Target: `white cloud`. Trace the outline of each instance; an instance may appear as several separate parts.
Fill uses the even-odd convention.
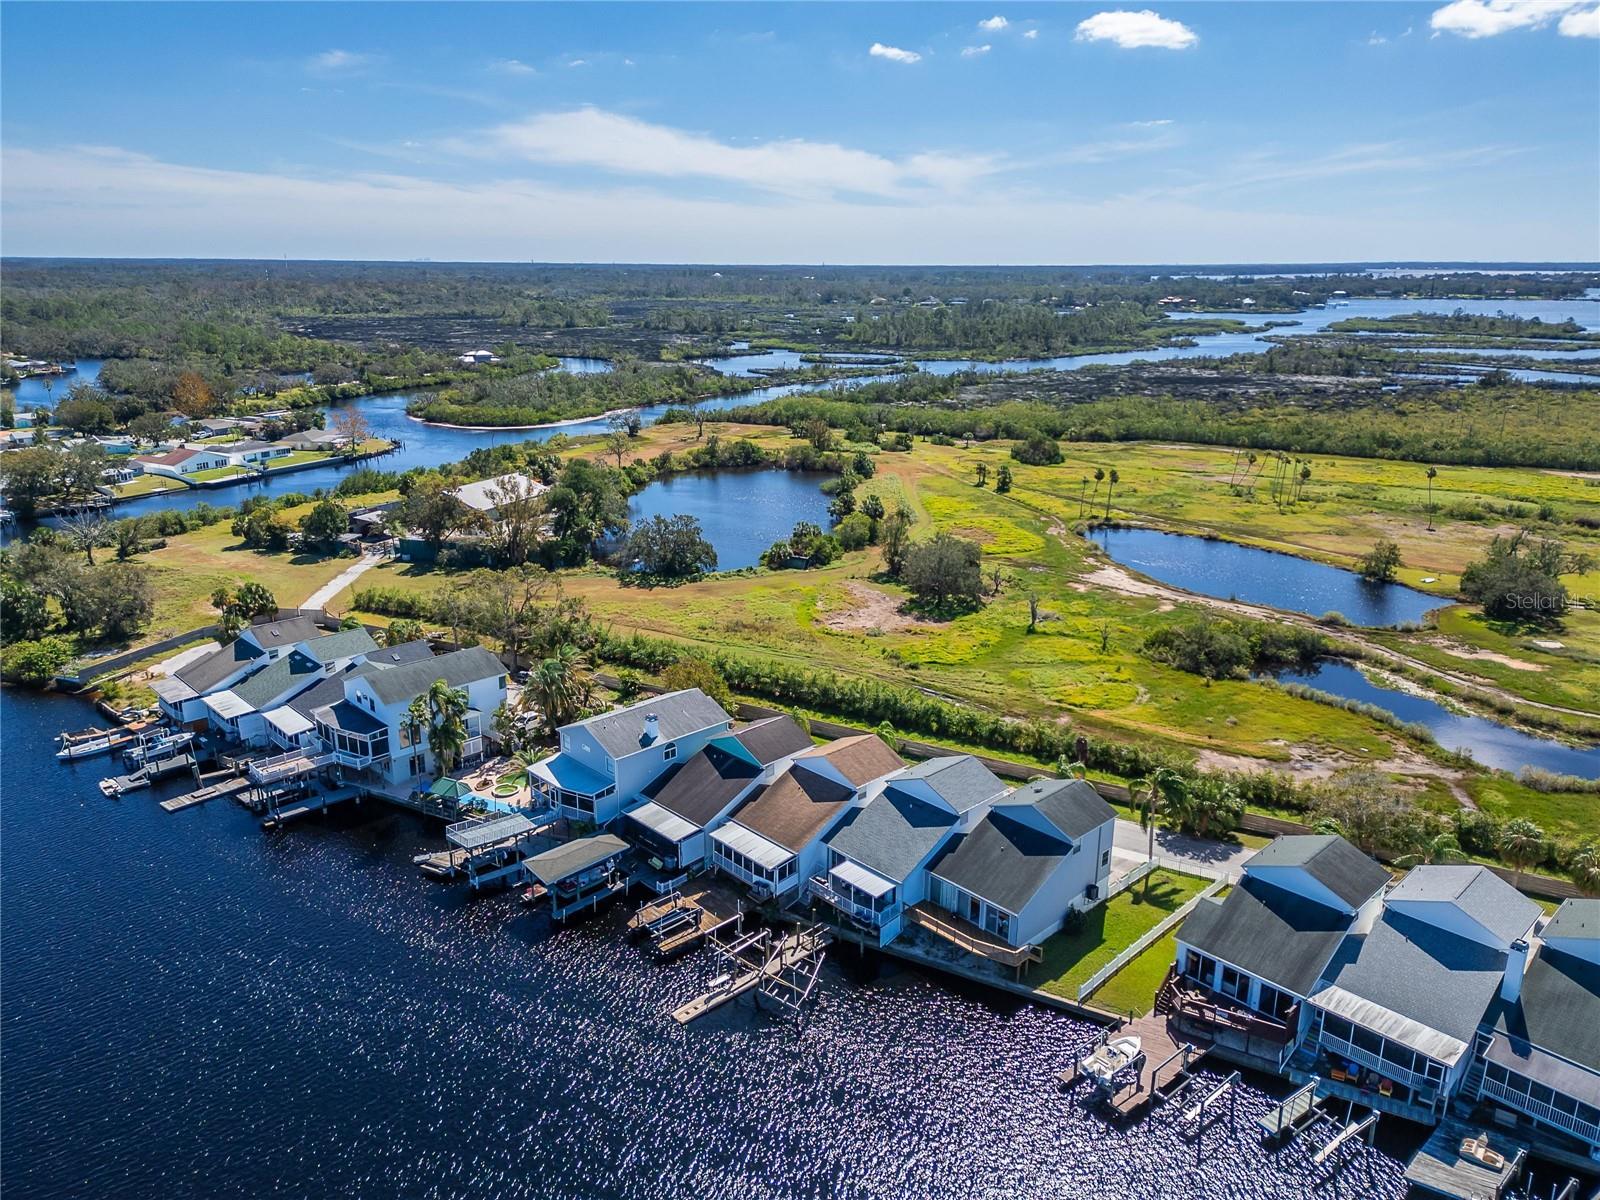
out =
[[[1180,50],[1194,45],[1198,40],[1197,35],[1181,22],[1164,18],[1152,10],[1130,11],[1121,10],[1097,13],[1077,25],[1077,39],[1083,41],[1109,41],[1124,49],[1153,47]]]
[[[1387,44],[1389,38],[1374,31],[1369,36],[1367,40],[1368,45],[1376,46]]]
[[[919,53],[880,43],[874,41],[869,50],[869,55],[904,64],[913,64],[919,62],[922,57]]]
[[[1512,31],[1541,28],[1560,18],[1560,32],[1567,36],[1591,36],[1580,32],[1569,32],[1569,19],[1573,30],[1579,30],[1586,22],[1600,21],[1595,8],[1577,12],[1586,0],[1455,0],[1431,13],[1430,24],[1435,33],[1447,32],[1474,39],[1495,36]]]
[[[1008,19],[998,14],[990,18],[977,22],[978,28],[987,32],[996,32],[1006,29],[1009,24]]]
[[[1022,34],[1023,38],[1029,40],[1036,40],[1039,35],[1038,29],[1029,29]]]
[[[1130,122],[1131,126],[1144,128],[1168,126],[1174,123],[1173,119],[1167,118],[1157,119],[1141,120]]]
[[[584,67],[589,65],[587,60],[581,58],[577,58],[569,61],[566,65],[570,68]]]
[[[993,47],[989,44],[983,44],[981,45],[964,47],[961,51],[961,56],[967,58],[981,56],[989,53]]]
[[[687,131],[587,106],[573,111],[544,113],[446,144],[447,149],[472,156],[519,157],[537,163],[598,169],[618,174],[662,178],[707,178],[788,195],[820,195],[855,192],[885,197],[925,194],[930,189],[957,191],[1010,166],[996,155],[960,155],[931,151],[896,159],[839,144],[791,139],[732,145],[702,133]]]
[[[490,70],[503,74],[524,76],[536,74],[535,68],[516,59],[500,59],[490,64]]]
[[[313,56],[307,63],[308,69],[321,73],[336,73],[357,70],[371,64],[373,60],[371,55],[351,52],[341,49],[331,49]]]
[[[1558,30],[1561,35],[1569,37],[1579,37],[1600,38],[1600,5],[1567,13],[1560,20]]]

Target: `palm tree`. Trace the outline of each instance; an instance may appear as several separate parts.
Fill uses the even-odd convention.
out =
[[[465,690],[451,687],[444,679],[438,679],[425,692],[426,710],[429,715],[429,749],[433,753],[441,775],[448,775],[455,765],[468,739],[466,719],[469,703]]]
[[[1148,833],[1147,858],[1153,862],[1156,821],[1158,813],[1170,816],[1184,812],[1189,804],[1190,792],[1187,781],[1172,768],[1159,767],[1130,785],[1130,798],[1136,800],[1141,825]],[[1150,872],[1145,875],[1145,893],[1148,894]]]
[[[1080,495],[1080,520],[1083,517],[1088,483],[1088,475],[1081,476]]]
[[[1114,468],[1109,471],[1109,480],[1107,488],[1107,497],[1105,511],[1105,516],[1108,521],[1109,519],[1111,508],[1112,493],[1115,486],[1119,481],[1119,472]]]
[[[1232,828],[1244,811],[1244,803],[1233,783],[1222,781],[1207,781],[1207,785],[1190,789],[1187,809],[1182,813],[1181,824],[1200,837],[1207,837],[1214,826],[1220,829]]]
[[[1095,483],[1094,491],[1091,496],[1090,505],[1091,513],[1098,496],[1098,491],[1101,483],[1105,477],[1105,472],[1103,468],[1096,467],[1093,476]]]
[[[413,748],[420,744],[423,729],[431,727],[431,720],[425,695],[417,695],[409,705],[404,716],[402,727],[407,736],[408,745]]]
[[[1430,835],[1419,831],[1412,852],[1395,859],[1395,865],[1405,869],[1424,864],[1445,864],[1466,862],[1467,857],[1462,851],[1454,833],[1447,830]]]
[[[1569,863],[1568,870],[1574,882],[1583,893],[1591,896],[1600,895],[1600,843],[1589,841],[1578,847],[1573,854]]]
[[[552,656],[541,661],[532,671],[524,691],[543,716],[549,733],[553,736],[558,728],[574,719],[589,707],[592,698],[593,682],[587,659],[575,645],[564,644],[556,648]]]
[[[1520,888],[1522,876],[1526,869],[1543,859],[1546,848],[1544,831],[1537,825],[1523,817],[1508,822],[1501,832],[1498,848],[1502,857],[1514,869],[1516,886]]]
[[[1068,759],[1063,755],[1058,759],[1057,770],[1060,775],[1082,780],[1086,778],[1087,766],[1081,759]]]
[[[1434,529],[1433,518],[1433,508],[1431,496],[1433,483],[1434,478],[1437,476],[1437,470],[1434,466],[1429,466],[1426,471],[1426,475],[1428,482],[1428,505],[1429,515],[1428,528],[1430,531]]]

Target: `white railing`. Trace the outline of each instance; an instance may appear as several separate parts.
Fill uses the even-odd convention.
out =
[[[1528,1115],[1571,1132],[1593,1145],[1600,1145],[1600,1126],[1583,1121],[1575,1114],[1567,1113],[1485,1076],[1481,1085],[1482,1092]]]
[[[813,895],[846,914],[876,927],[882,925],[898,911],[899,905],[895,904],[881,911],[860,903],[833,888],[823,876],[816,876],[807,882]]]
[[[264,783],[320,769],[333,761],[333,756],[328,754],[319,755],[309,750],[299,749],[248,763],[247,770],[250,777],[256,783]]]
[[[1215,880],[1203,890],[1138,938],[1135,942],[1123,950],[1079,987],[1076,998],[1080,1004],[1113,975],[1178,924],[1201,902],[1216,894],[1228,881],[1225,877]]]
[[[1415,1102],[1423,1106],[1432,1106],[1438,1093],[1444,1086],[1442,1080],[1419,1073],[1329,1033],[1324,1028],[1317,1040],[1317,1045],[1323,1049],[1332,1049],[1341,1056],[1369,1067],[1383,1076],[1405,1085],[1417,1093]]]

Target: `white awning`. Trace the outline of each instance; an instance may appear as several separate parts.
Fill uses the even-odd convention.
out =
[[[271,726],[285,737],[298,737],[303,733],[308,733],[317,727],[309,718],[286,705],[261,714]]]
[[[205,706],[219,718],[225,721],[230,720],[254,711],[254,707],[230,690],[224,690],[205,699]]]
[[[198,698],[198,692],[182,681],[174,676],[157,678],[151,681],[150,686],[157,696],[170,704],[179,704],[185,701]]]
[[[846,860],[842,861],[831,869],[829,874],[874,899],[881,897],[893,890],[895,883],[867,869]]]
[[[629,811],[626,815],[675,845],[698,832],[699,827],[653,802],[648,802],[638,808]]]
[[[1328,986],[1309,998],[1312,1005],[1448,1066],[1454,1065],[1466,1051],[1467,1043],[1336,986]]]
[[[795,856],[789,850],[736,823],[729,823],[713,834],[713,839],[728,849],[743,855],[764,868],[775,869]]]

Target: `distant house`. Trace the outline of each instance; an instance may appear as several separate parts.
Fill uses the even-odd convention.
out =
[[[811,737],[789,716],[774,716],[712,738],[699,752],[674,764],[643,789],[645,803],[624,813],[621,834],[668,869],[689,868],[703,864],[711,853],[707,831],[718,827],[741,800],[758,786],[769,784],[796,753],[812,748]]]
[[[937,757],[901,770],[885,779],[880,793],[849,815],[826,841],[827,875],[809,882],[814,894],[836,907],[847,919],[875,935],[879,945],[887,944],[900,934],[905,910],[927,898],[929,883],[928,865],[955,836],[972,831],[1007,789],[999,779],[972,755]]]
[[[533,766],[534,787],[569,818],[604,826],[615,820],[641,793],[673,764],[697,753],[713,738],[729,732],[733,719],[713,700],[698,689],[688,689],[644,699],[626,707],[561,727],[559,752]]]
[[[861,801],[875,793],[880,780],[901,769],[903,763],[888,745],[872,734],[849,737],[796,754],[786,769],[771,782],[756,789],[739,809],[711,835],[712,862],[720,871],[758,890],[781,897],[798,895],[807,880],[821,871],[825,861],[824,840]]]
[[[1035,946],[1060,929],[1069,912],[1087,910],[1104,899],[1108,888],[1116,813],[1090,783],[1075,778],[1032,782],[999,798],[971,831],[957,837],[931,866],[931,902],[1014,947]]]
[[[232,465],[231,460],[224,454],[210,448],[197,449],[185,446],[162,453],[133,456],[129,461],[138,466],[142,473],[153,474],[182,479],[199,473],[226,467]]]
[[[277,444],[285,447],[290,451],[323,450],[335,450],[344,444],[344,438],[335,431],[316,429],[307,429],[290,434],[278,440]]]
[[[486,349],[477,349],[458,356],[457,361],[460,365],[469,366],[498,363],[500,359],[490,351]]]
[[[107,485],[117,485],[129,483],[138,477],[139,472],[127,466],[115,466],[104,469],[101,473],[102,482]]]
[[[510,499],[529,499],[537,497],[549,489],[546,485],[522,473],[509,473],[456,487],[448,493],[462,504],[492,520],[498,520],[500,515],[498,506]]]

